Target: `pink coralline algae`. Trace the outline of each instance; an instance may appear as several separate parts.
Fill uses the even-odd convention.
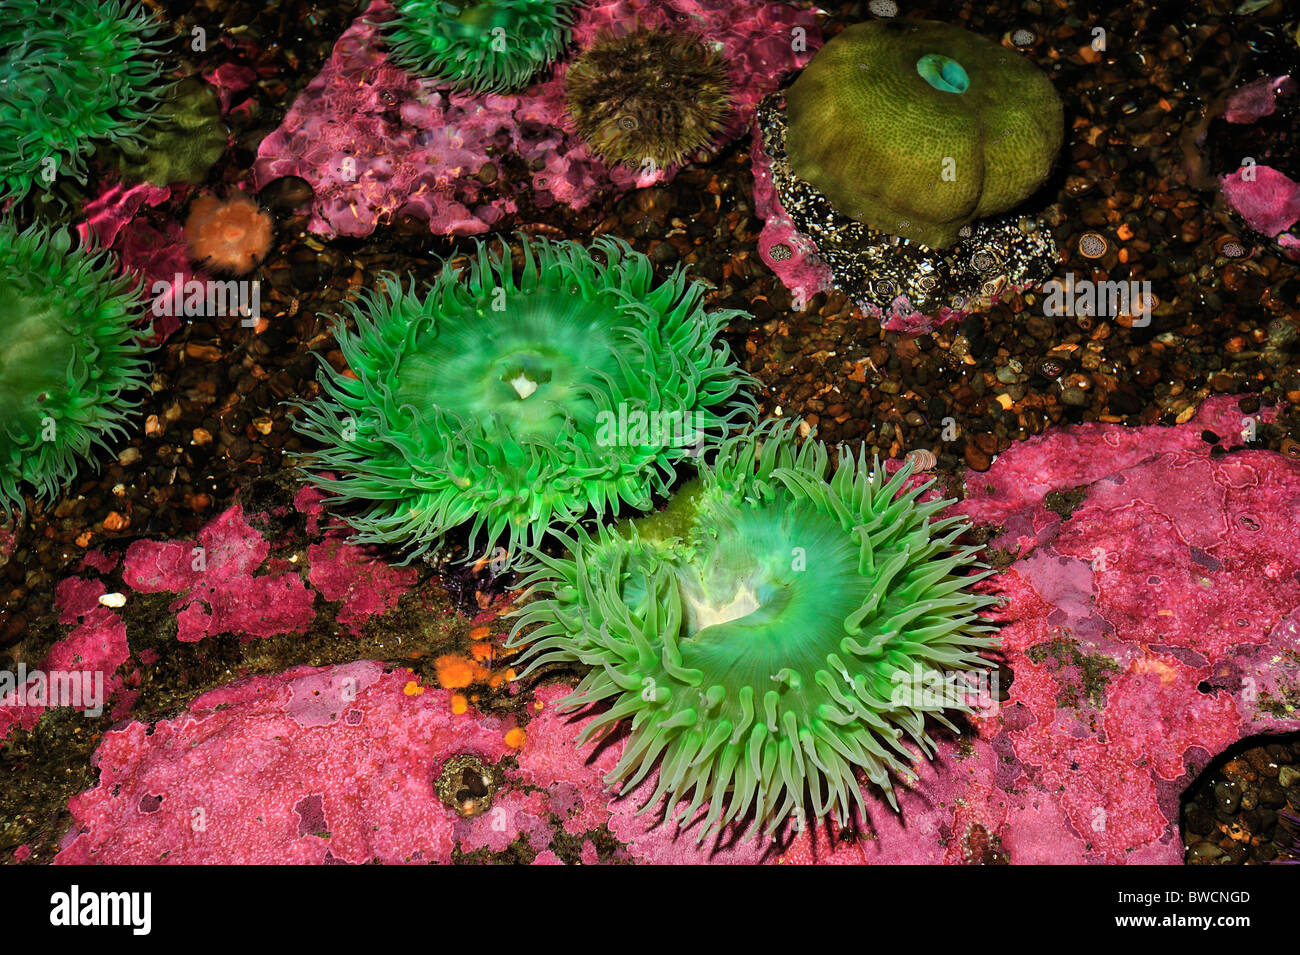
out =
[[[211,635],[228,632],[259,638],[307,629],[314,618],[312,593],[287,560],[270,561],[264,573],[257,573],[266,561],[272,546],[246,520],[241,506],[236,504],[201,530],[196,541],[137,541],[129,547],[124,561],[123,578],[130,587],[143,592],[176,592],[181,594],[171,607],[177,614],[178,640],[192,643]]]
[[[962,507],[974,520],[1002,528],[990,545],[1017,557],[989,586],[1008,600],[1001,613],[1004,657],[1015,678],[998,714],[974,721],[974,736],[962,745],[944,742],[937,760],[921,768],[919,783],[900,798],[901,818],[873,798],[873,839],[833,845],[824,832],[801,835],[784,862],[1180,863],[1183,851],[1177,828],[1179,797],[1198,768],[1243,736],[1300,729],[1295,703],[1300,696],[1300,551],[1285,530],[1300,521],[1300,466],[1271,451],[1246,451],[1215,459],[1199,435],[1204,428],[1232,434],[1242,419],[1229,399],[1209,401],[1190,424],[1170,429],[1085,425],[1031,440],[1002,454],[987,474],[968,473],[969,496]],[[1047,493],[1080,489],[1081,498],[1067,519],[1047,507]]]
[[[1286,232],[1300,220],[1300,185],[1285,174],[1267,165],[1243,166],[1234,172],[1220,177],[1223,194],[1228,203],[1238,212],[1252,229],[1266,236],[1276,237]]]
[[[1277,96],[1295,93],[1297,85],[1288,74],[1276,77],[1262,77],[1234,91],[1228,98],[1225,106],[1224,117],[1228,122],[1239,124],[1251,123],[1259,119],[1273,114],[1277,107]]]
[[[118,183],[107,186],[84,210],[85,220],[76,227],[82,242],[91,241],[114,252],[123,271],[138,275],[148,295],[151,308],[141,316],[141,323],[153,322],[153,343],[161,343],[181,326],[178,315],[185,313],[179,306],[184,283],[195,277],[187,254],[181,224],[173,222],[161,231],[140,215],[142,209],[170,203],[180,205],[170,187],[160,187],[145,183],[129,186]],[[167,289],[159,296],[153,296],[156,283],[165,283]],[[163,307],[169,299],[171,307]]]
[[[417,579],[415,568],[393,567],[371,550],[347,543],[341,530],[332,530],[307,546],[304,566],[285,558],[269,558],[273,545],[249,521],[238,503],[205,525],[194,541],[136,541],[126,551],[122,575],[127,586],[146,593],[174,592],[179,595],[170,608],[177,613],[178,639],[186,643],[227,632],[251,638],[306,631],[316,618],[314,603],[317,592],[326,600],[342,602],[334,621],[356,634],[368,619],[391,610]],[[295,500],[295,508],[308,516],[308,537],[319,535],[320,493],[304,489]]]
[[[137,721],[107,733],[94,759],[100,771],[99,785],[69,801],[75,825],[55,863],[300,864],[426,863],[450,861],[460,817],[436,795],[435,783],[443,761],[453,754],[471,754],[490,764],[506,754],[504,721],[471,713],[452,715],[446,691],[404,692],[412,677],[405,669],[387,672],[381,664],[364,661],[333,668],[299,667],[279,675],[249,678],[202,695],[180,717],[148,726]],[[528,800],[510,806],[510,812],[523,816]],[[482,819],[491,833],[491,813]]]
[[[110,711],[114,718],[123,715],[129,707],[133,693],[124,690],[124,679],[116,672],[130,657],[124,623],[114,611],[100,604],[99,598],[107,592],[100,580],[72,577],[61,582],[56,589],[55,604],[60,624],[75,625],[70,633],[52,647],[37,669],[46,679],[52,674],[86,674],[95,682],[89,683],[79,676],[82,691],[102,692],[102,697],[96,702],[105,704],[116,698],[118,706]],[[31,701],[37,678],[33,675],[28,677],[21,705],[15,705],[16,697],[10,694],[0,701],[0,740],[5,739],[15,725],[30,731],[48,708],[45,701]]]
[[[326,533],[324,541],[308,546],[309,582],[328,600],[342,602],[335,621],[357,634],[364,622],[371,617],[388,612],[396,605],[402,594],[413,586],[418,576],[416,568],[393,566],[369,549],[347,543],[345,531],[333,529]],[[295,510],[308,516],[308,532],[314,534],[323,511],[323,494],[316,489],[303,487],[295,499]]]
[[[589,153],[565,118],[564,62],[558,63],[550,77],[515,95],[454,92],[434,81],[413,77],[389,63],[376,23],[390,14],[390,5],[378,0],[341,36],[328,62],[289,110],[282,125],[262,142],[253,172],[257,189],[282,176],[300,176],[316,191],[309,228],[316,233],[362,236],[406,214],[426,221],[434,234],[466,235],[488,231],[518,209],[520,185],[506,185],[499,166],[503,156],[514,154],[531,171],[530,202],[538,208],[558,202],[580,211],[595,201],[670,178],[675,170],[639,170],[607,165]],[[574,28],[573,49],[587,48],[601,32],[639,27],[689,29],[722,46],[733,88],[734,112],[714,146],[718,148],[745,128],[761,95],[778,84],[781,76],[802,66],[821,41],[814,14],[779,3],[733,3],[726,0],[604,0],[583,5]]]
[[[501,766],[513,719],[453,710],[449,691],[417,687],[409,671],[365,661],[330,668],[298,667],[279,675],[248,678],[199,696],[180,717],[148,726],[137,721],[107,733],[93,760],[100,771],[99,784],[69,801],[74,824],[56,861],[63,864],[220,863],[447,863],[455,851],[500,853],[517,842],[535,854],[534,864],[556,864],[556,844],[586,835],[577,857],[588,864],[599,860],[592,838],[603,826],[627,847],[615,856],[639,862],[756,862],[771,848],[759,841],[716,849],[697,846],[693,833],[678,834],[651,814],[634,815],[651,782],[627,800],[614,800],[600,782],[618,753],[573,744],[578,723],[557,713],[552,704],[568,689],[552,685],[538,690],[517,769]],[[469,755],[496,769],[502,779],[487,809],[466,819],[438,797],[437,780],[450,758]]]

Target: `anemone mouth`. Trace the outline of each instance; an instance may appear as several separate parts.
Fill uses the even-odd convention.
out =
[[[973,710],[968,700],[897,694],[898,675],[914,671],[986,673],[991,665],[981,654],[996,643],[979,613],[995,599],[968,590],[981,576],[973,548],[954,543],[965,526],[960,518],[935,519],[947,501],[916,501],[925,486],[906,489],[908,466],[886,483],[880,468],[842,454],[832,478],[824,445],[795,441],[794,423],[769,423],[724,442],[706,468],[689,532],[661,539],[603,529],[568,540],[571,556],[561,559],[537,553],[538,565],[524,583],[536,586],[543,597],[520,610],[510,643],[527,647],[528,671],[549,662],[576,661],[592,668],[563,705],[575,709],[603,700],[611,705],[586,725],[581,740],[601,736],[629,716],[633,725],[622,756],[606,781],[628,793],[658,768],[658,778],[641,811],[668,797],[670,819],[699,826],[698,839],[750,818],[769,834],[790,817],[833,816],[843,824],[854,810],[867,820],[859,773],[894,802],[892,779],[911,777],[911,765],[934,749],[926,730],[927,718],[953,729],[945,714]]]
[[[634,347],[611,325],[617,314],[612,302],[577,298],[560,289],[538,288],[512,297],[507,308],[495,313],[489,305],[480,322],[440,323],[412,335],[394,372],[397,402],[419,408],[434,406],[465,421],[505,431],[519,439],[548,440],[565,430],[566,423],[583,432],[594,428],[599,407],[593,395],[600,390],[626,393],[635,387],[615,357],[619,348]],[[492,348],[483,347],[482,334],[491,328]],[[412,421],[413,431],[421,431],[420,422]]]
[[[678,273],[657,285],[648,259],[617,239],[598,238],[590,251],[575,243],[521,238],[523,266],[517,269],[504,241],[493,255],[483,243],[464,272],[446,266],[423,295],[391,278],[348,309],[357,324],[354,334],[340,318],[336,333],[351,375],[321,371],[322,398],[302,405],[297,429],[323,444],[313,458],[337,477],[309,474],[309,481],[332,494],[333,503],[360,505],[348,517],[360,541],[401,546],[413,557],[437,547],[450,527],[469,524],[471,560],[482,534],[489,549],[504,538],[512,555],[526,542],[536,545],[555,525],[571,523],[590,511],[600,514],[628,505],[644,511],[672,485],[675,464],[696,451],[663,421],[687,422],[700,443],[754,414],[753,402],[739,393],[751,381],[713,339],[737,311],[703,312],[702,289]]]
[[[943,92],[958,94],[964,93],[969,89],[970,79],[964,67],[957,61],[943,54],[931,53],[920,56],[915,67],[919,75],[932,87]]]

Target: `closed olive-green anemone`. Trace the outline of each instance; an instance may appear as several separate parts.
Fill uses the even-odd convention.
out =
[[[0,512],[24,509],[23,486],[32,486],[38,497],[50,498],[75,475],[79,459],[92,459],[96,446],[107,449],[109,439],[124,432],[123,420],[139,400],[130,394],[146,382],[146,362],[141,358],[149,331],[134,327],[146,310],[143,297],[131,279],[114,275],[115,265],[107,255],[72,249],[69,234],[34,226],[20,232],[12,222],[0,220]]]
[[[221,115],[220,104],[212,86],[199,77],[189,77],[175,85],[148,125],[141,130],[139,142],[120,143],[118,164],[126,182],[148,182],[156,185],[199,184],[206,179],[209,169],[224,153],[227,143],[227,130]]]
[[[741,388],[754,382],[731,361],[726,343],[714,343],[721,328],[742,312],[702,308],[704,289],[679,270],[657,283],[648,258],[616,239],[601,236],[589,246],[520,236],[522,267],[515,271],[507,246],[479,242],[466,270],[446,266],[423,295],[391,277],[350,307],[355,333],[341,319],[335,328],[340,347],[354,378],[322,369],[322,397],[303,406],[299,429],[324,445],[315,456],[321,472],[309,479],[344,505],[357,505],[348,519],[361,541],[396,545],[416,556],[432,550],[450,528],[469,522],[470,551],[483,535],[488,550],[501,541],[514,557],[522,541],[537,544],[551,527],[630,506],[645,511],[674,481],[674,466],[756,410]]]
[[[909,467],[885,481],[882,468],[842,452],[831,477],[826,446],[812,440],[797,444],[794,423],[770,423],[727,440],[701,473],[701,483],[677,519],[569,537],[565,557],[534,553],[538,564],[525,580],[539,596],[520,611],[510,642],[526,645],[527,672],[547,663],[573,661],[591,668],[562,706],[609,705],[584,728],[581,741],[603,736],[631,718],[623,756],[605,780],[629,793],[658,765],[658,780],[642,811],[668,797],[667,816],[683,826],[699,823],[699,840],[749,816],[770,833],[788,819],[807,821],[830,814],[844,824],[855,806],[867,821],[858,772],[894,800],[891,776],[907,778],[917,757],[907,743],[932,756],[926,718],[952,728],[944,712],[972,712],[972,695],[916,692],[917,684],[960,674],[962,687],[993,665],[980,654],[997,642],[978,614],[995,598],[973,593],[976,548],[954,543],[967,526],[961,517],[938,517],[949,501],[917,502],[926,485],[903,491]]]
[[[86,159],[98,143],[138,143],[138,135],[168,85],[160,80],[162,65],[156,53],[164,40],[156,36],[158,25],[143,8],[128,0],[5,0],[0,5],[0,199],[22,200],[34,189],[46,189],[64,176],[86,182]]]
[[[538,72],[556,60],[569,42],[574,13],[581,0],[400,0],[394,4],[397,17],[382,24],[390,54],[399,65],[413,72],[446,81],[456,88],[480,92],[504,92],[524,88]]]
[[[816,55],[787,92],[787,130],[785,144],[794,173],[820,191],[842,213],[882,232],[896,234],[935,249],[955,244],[960,229],[975,220],[1005,212],[1031,196],[1048,177],[1063,139],[1063,107],[1050,79],[1020,54],[958,27],[939,22],[908,19],[853,24],[829,42]]]

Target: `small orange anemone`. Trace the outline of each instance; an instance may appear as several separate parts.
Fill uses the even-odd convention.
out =
[[[266,254],[271,244],[272,224],[270,216],[259,208],[256,202],[241,194],[237,194],[224,201],[212,196],[204,196],[194,201],[185,225],[186,240],[192,259],[217,271],[238,275],[248,273]]]

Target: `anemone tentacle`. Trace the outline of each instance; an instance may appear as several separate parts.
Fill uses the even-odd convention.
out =
[[[124,420],[136,403],[128,396],[147,381],[144,341],[150,332],[134,327],[145,312],[144,296],[131,278],[115,275],[115,263],[106,254],[72,248],[69,234],[34,225],[20,232],[12,222],[0,221],[0,510],[23,510],[22,486],[33,485],[37,498],[50,498],[76,474],[79,459],[92,460],[97,447],[108,451],[110,439],[125,435]]]
[[[471,553],[482,535],[488,551],[501,540],[513,555],[527,542],[535,546],[551,528],[573,523],[587,513],[617,513],[624,507],[645,511],[672,486],[676,464],[699,452],[685,437],[707,444],[756,412],[743,390],[753,382],[714,339],[740,311],[703,311],[703,289],[678,270],[657,285],[648,259],[619,240],[601,236],[587,249],[579,244],[520,237],[522,267],[515,273],[508,245],[480,243],[466,270],[446,266],[423,296],[391,275],[348,307],[334,329],[352,378],[322,363],[320,399],[302,404],[298,429],[324,446],[314,456],[320,472],[308,474],[310,482],[361,509],[348,519],[361,541],[400,545],[416,557],[436,547],[447,529],[468,523]]]
[[[0,199],[22,200],[34,188],[66,176],[85,183],[87,174],[86,159],[98,141],[127,145],[142,143],[141,131],[169,86],[161,81],[162,65],[156,54],[166,40],[158,35],[159,23],[141,7],[126,0],[64,0],[56,5],[38,0],[5,0],[0,18]]]
[[[524,676],[549,663],[576,662],[591,668],[561,705],[570,710],[608,703],[585,727],[580,740],[598,739],[631,716],[631,732],[620,760],[605,781],[630,793],[658,763],[659,777],[642,811],[668,798],[668,817],[699,826],[699,840],[752,813],[760,829],[774,832],[791,813],[847,820],[854,807],[866,819],[858,770],[896,806],[893,779],[910,779],[912,764],[934,752],[925,719],[952,727],[945,714],[973,712],[973,694],[897,693],[916,671],[979,676],[994,666],[983,654],[997,643],[980,612],[997,599],[969,589],[990,573],[974,560],[977,548],[956,543],[965,523],[938,515],[951,501],[916,501],[929,484],[905,490],[910,466],[886,480],[882,466],[842,452],[831,476],[826,446],[813,440],[797,442],[795,422],[770,422],[724,441],[706,467],[685,534],[642,534],[646,521],[565,536],[565,558],[534,551],[536,562],[523,582],[537,597],[519,611],[510,642],[526,649]]]
[[[414,72],[450,83],[454,88],[478,92],[506,92],[522,88],[540,71],[558,58],[570,40],[572,23],[581,0],[407,0],[395,4],[397,17],[382,24],[391,56],[399,65]]]

